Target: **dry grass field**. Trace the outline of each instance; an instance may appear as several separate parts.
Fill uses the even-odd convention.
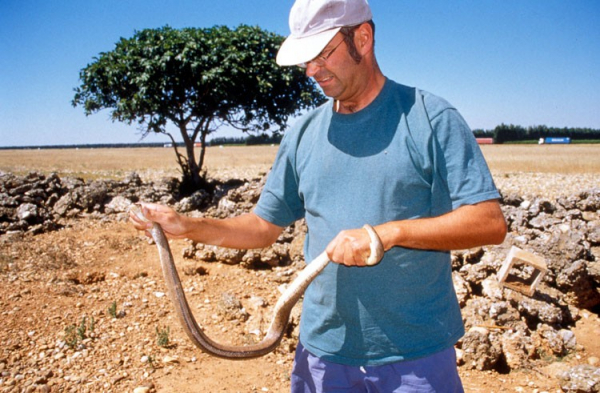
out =
[[[81,177],[87,180],[102,178],[120,179],[135,170],[143,179],[153,179],[165,176],[178,176],[179,172],[173,148],[119,148],[117,149],[63,149],[41,150],[0,150],[0,171],[22,175],[30,171],[46,173],[56,172],[60,175]],[[481,147],[488,164],[495,175],[520,173],[593,174],[600,173],[600,145],[482,145]],[[219,177],[234,174],[245,177],[254,177],[269,170],[277,151],[277,146],[226,146],[224,147],[209,147],[206,154],[205,165],[209,175]]]
[[[57,172],[61,176],[75,176],[89,180],[101,178],[121,179],[133,170],[146,180],[156,179],[165,176],[179,176],[179,168],[173,148],[114,148],[112,149],[63,149],[19,150],[0,150],[0,171],[10,172],[15,174],[22,175],[34,170],[43,173]],[[277,150],[277,146],[259,146],[247,147],[230,146],[222,148],[214,147],[207,148],[205,167],[209,173],[218,173],[226,175],[232,170],[239,170],[252,176],[268,170],[275,157]]]
[[[481,145],[485,157],[493,173],[504,173],[527,172],[569,174],[600,173],[600,145],[596,144],[583,145],[574,144],[570,145]]]

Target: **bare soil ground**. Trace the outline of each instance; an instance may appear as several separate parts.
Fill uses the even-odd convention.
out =
[[[165,292],[155,247],[123,220],[118,222],[87,219],[68,221],[63,230],[34,236],[13,234],[0,236],[0,392],[127,392],[147,390],[161,392],[289,392],[289,379],[295,340],[287,337],[275,352],[258,359],[243,361],[228,361],[205,355],[193,346],[180,328]],[[182,250],[189,244],[182,240],[171,243],[189,301],[197,319],[209,334],[219,341],[241,344],[255,340],[254,328],[265,328],[278,295],[279,277],[285,273],[285,267],[273,271],[248,269],[216,263],[191,262],[182,258]],[[598,184],[600,146],[589,146],[558,151],[532,146],[511,150],[503,146],[485,146],[483,150],[500,188],[546,194],[550,197],[575,192]],[[0,170],[21,173],[33,170],[92,178],[121,177],[134,170],[147,179],[177,174],[170,149],[110,149],[105,150],[29,151],[0,151]],[[561,359],[543,359],[529,368],[504,374],[459,369],[467,392],[561,392],[556,372],[600,357],[600,322],[596,314],[584,310],[574,330],[579,344],[578,350]],[[209,172],[225,177],[253,177],[267,171],[277,149],[272,147],[211,149],[207,158]],[[248,323],[228,319],[222,305],[224,293],[236,295],[251,316]],[[544,171],[558,160],[561,168]],[[169,344],[162,346],[158,342],[166,336]],[[259,297],[267,301],[264,307],[255,300]],[[114,311],[119,317],[109,315]]]

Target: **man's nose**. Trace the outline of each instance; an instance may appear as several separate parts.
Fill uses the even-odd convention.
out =
[[[317,72],[319,69],[321,67],[314,62],[313,61],[309,61],[306,65],[305,75],[308,77],[314,77],[314,76]]]

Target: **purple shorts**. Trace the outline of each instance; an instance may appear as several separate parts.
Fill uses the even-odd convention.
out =
[[[359,367],[343,365],[324,361],[311,354],[299,343],[296,352],[291,378],[291,393],[372,393],[376,392],[385,393],[419,393],[423,392],[432,393],[460,393],[464,392],[457,368],[455,351],[453,347],[424,358],[414,360],[397,362],[379,366],[369,366]]]

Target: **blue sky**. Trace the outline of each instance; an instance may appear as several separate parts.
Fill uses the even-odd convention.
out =
[[[411,0],[370,0],[377,28],[376,54],[384,74],[400,83],[421,88],[443,97],[457,107],[472,128],[492,129],[499,124],[537,125],[600,128],[600,1],[594,0]],[[100,53],[112,50],[120,37],[130,37],[138,30],[169,25],[176,28],[248,24],[288,36],[288,13],[293,1],[231,0],[213,1],[191,0],[102,0],[91,2],[68,0],[0,0],[0,146],[17,146],[139,142],[140,135],[136,127],[111,122],[108,110],[86,117],[80,107],[74,108],[70,104],[80,71]],[[165,137],[152,136],[144,140],[148,142],[166,142]],[[220,136],[241,135],[224,130]]]

